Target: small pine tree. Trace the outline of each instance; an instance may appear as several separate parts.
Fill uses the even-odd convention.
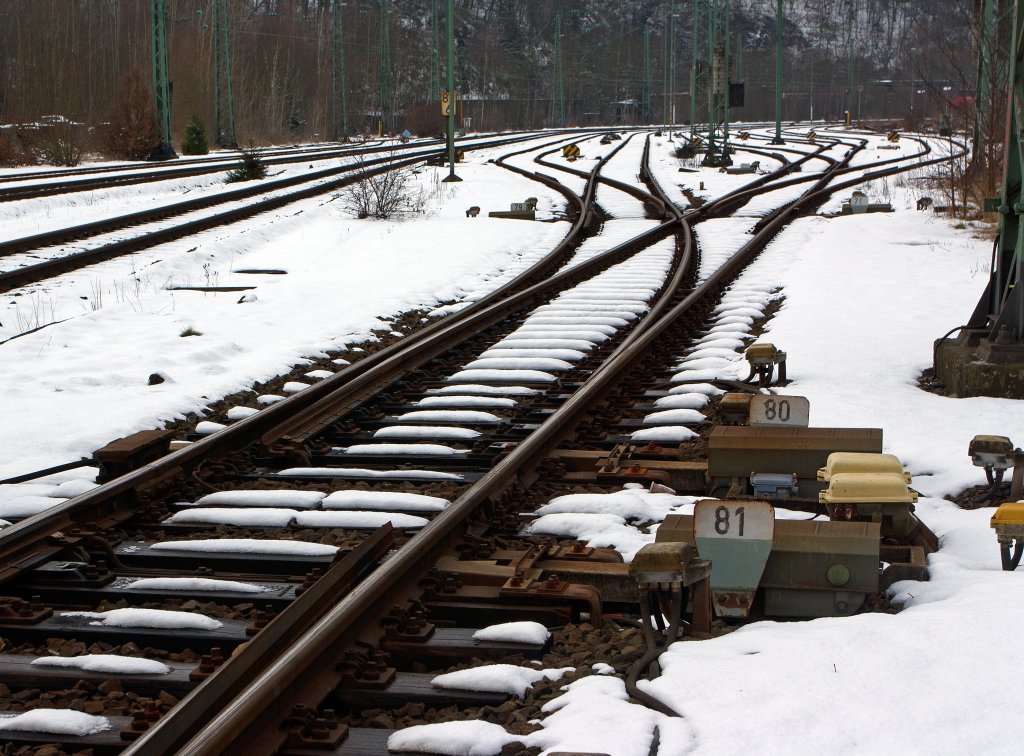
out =
[[[208,141],[204,123],[197,114],[193,114],[189,123],[186,125],[182,141],[182,153],[189,155],[204,155],[208,153]]]
[[[242,159],[238,166],[230,171],[227,175],[225,182],[228,183],[264,179],[267,175],[267,169],[261,158],[261,152],[257,149],[242,149]]]

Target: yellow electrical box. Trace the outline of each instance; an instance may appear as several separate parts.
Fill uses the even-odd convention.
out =
[[[916,503],[918,498],[917,493],[910,490],[902,473],[889,472],[883,473],[861,473],[848,472],[833,474],[829,481],[829,488],[819,493],[819,501],[824,504]]]
[[[785,355],[772,344],[764,342],[755,342],[746,348],[744,355],[748,363],[755,365],[773,365],[781,360]]]
[[[1008,502],[999,506],[991,518],[990,525],[1001,535],[1024,536],[1024,502]]]
[[[817,470],[817,481],[822,482],[829,482],[833,475],[844,473],[893,473],[901,475],[908,485],[912,479],[910,474],[904,471],[902,464],[895,455],[887,454],[860,453],[850,452],[833,452],[828,457],[826,466]]]
[[[718,410],[723,422],[732,425],[742,425],[748,422],[751,397],[750,393],[731,392],[723,395],[720,400]]]

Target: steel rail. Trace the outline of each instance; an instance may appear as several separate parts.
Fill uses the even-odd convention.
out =
[[[321,176],[343,174],[340,178],[336,178],[285,194],[271,197],[212,215],[144,233],[134,237],[65,255],[0,273],[0,292],[39,281],[49,276],[77,269],[215,227],[238,221],[301,200],[324,194],[364,178],[397,168],[411,166],[430,158],[434,152],[396,159],[389,157],[369,159],[361,165],[351,165],[318,172]],[[246,188],[208,198],[199,198],[159,209],[170,209],[166,217],[273,191],[292,185],[317,180],[308,176],[283,179],[274,184]],[[25,250],[3,252],[5,244],[17,246],[26,240],[71,235],[78,229],[89,227],[105,227],[112,223],[163,219],[150,210],[130,214],[119,218],[93,222],[73,229],[64,229],[6,243],[0,243],[0,257],[20,253]],[[479,144],[475,149],[487,149],[535,137],[515,138]]]
[[[151,222],[202,209],[328,178],[360,169],[395,161],[393,152],[383,157],[323,169],[310,173],[265,181],[259,184],[186,200],[143,210],[13,239],[0,241],[0,258],[21,252],[124,228],[144,222]],[[479,149],[510,143],[506,140],[497,140],[469,148]],[[435,155],[435,151],[423,146],[416,152],[417,156],[428,158]],[[519,141],[533,137],[518,137],[513,141]]]
[[[246,688],[245,693],[220,712],[187,740],[170,715],[126,753],[181,754],[185,756],[255,753],[268,747],[271,753],[283,742],[284,735],[274,723],[283,722],[292,705],[299,703],[315,707],[338,685],[337,665],[344,659],[344,649],[365,636],[368,626],[372,627],[439,554],[454,547],[470,517],[514,485],[528,485],[533,479],[533,470],[561,440],[567,439],[603,394],[638,362],[658,337],[737,270],[770,238],[786,219],[786,214],[779,215],[710,277],[669,310],[668,305],[682,283],[692,258],[693,241],[688,222],[680,222],[685,240],[684,264],[678,265],[667,292],[607,360],[542,426],[502,459],[481,480],[453,502],[400,551],[337,604],[301,641],[289,649]],[[828,171],[811,190],[824,186],[831,177]],[[802,197],[791,204],[794,209],[806,200]],[[847,163],[856,149],[843,158]]]
[[[461,537],[466,522],[479,508],[514,485],[529,481],[524,469],[537,464],[557,442],[567,435],[564,406],[473,486],[436,517],[392,557],[330,609],[300,641],[287,649],[237,697],[211,717],[200,687],[126,750],[125,754],[181,755],[244,754],[275,751],[283,742],[284,733],[277,727],[297,702],[316,707],[338,683],[337,669],[351,640],[371,638],[378,621],[413,583],[411,576],[423,573],[441,553],[451,550]],[[635,326],[627,341],[659,319],[683,285],[693,259],[692,236],[687,226],[671,220],[659,227],[677,229],[684,235],[683,252],[671,278],[648,315]],[[207,720],[198,730],[192,731],[195,722]],[[569,400],[570,405],[579,405],[578,394]],[[258,718],[265,726],[250,729]],[[230,662],[221,667],[227,675]]]
[[[60,177],[72,178],[81,174],[111,173],[124,170],[133,172],[117,176],[88,176],[80,181],[56,182],[0,187],[0,201],[15,201],[55,195],[161,181],[225,171],[237,166],[240,155],[222,156],[199,161],[176,162],[170,166],[156,168],[152,163],[132,164],[125,166],[85,169],[66,172],[33,173],[21,179],[8,175],[0,179],[7,182],[31,180],[37,178]],[[281,165],[384,152],[401,152],[441,145],[441,140],[432,139],[402,144],[379,144],[372,146],[335,147],[288,154],[278,153],[262,158],[266,165]],[[462,138],[462,142],[501,136],[501,132]],[[523,132],[530,133],[542,135],[538,132]]]
[[[295,413],[307,413],[315,404],[322,413],[324,400],[342,403],[386,373],[407,369],[415,355],[439,353],[453,333],[474,332],[486,318],[494,317],[511,294],[524,286],[524,282],[547,275],[552,266],[559,261],[584,225],[583,201],[568,189],[553,182],[579,209],[578,217],[569,234],[550,255],[492,293],[459,312],[436,322],[377,352],[341,369],[333,376],[195,443],[76,497],[0,531],[0,584],[31,568],[47,557],[39,552],[51,539],[54,533],[90,524],[115,525],[132,514],[140,490],[193,469],[204,459],[241,450],[260,438],[270,440],[278,438],[273,430],[294,427],[287,421]],[[614,249],[570,271],[573,277],[601,269],[624,256],[624,251]],[[534,296],[546,286],[541,281],[526,288]],[[569,278],[567,274],[551,280],[552,289]],[[51,546],[46,552],[51,553],[58,547]]]
[[[782,214],[715,273],[669,310],[669,305],[679,291],[693,259],[693,237],[687,222],[679,224],[684,237],[684,255],[661,299],[600,368],[541,427],[496,464],[492,470],[440,514],[407,545],[329,611],[299,643],[291,647],[249,685],[243,693],[188,739],[189,725],[182,728],[177,709],[125,753],[205,755],[255,753],[263,749],[276,750],[285,736],[275,724],[283,721],[295,703],[316,707],[338,685],[337,669],[349,644],[370,638],[377,621],[414,583],[412,577],[423,573],[440,554],[454,547],[470,517],[515,485],[529,485],[534,478],[533,470],[559,442],[569,437],[597,399],[645,353],[657,337],[749,259],[757,244],[762,246],[786,219]],[[204,711],[199,690],[179,704]],[[824,175],[816,186],[823,186],[831,177]],[[794,208],[804,201],[803,197],[792,203]]]

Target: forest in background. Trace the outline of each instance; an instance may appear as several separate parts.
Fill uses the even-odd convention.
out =
[[[668,121],[669,0],[456,0],[456,89],[463,97],[462,114],[476,131],[551,125],[556,15],[561,17],[562,84],[566,125]],[[840,118],[852,98],[854,117],[920,122],[963,113],[975,90],[978,0],[784,0],[784,119]],[[147,0],[0,0],[0,124],[22,124],[57,115],[98,130],[127,105],[126,81],[148,89],[151,79],[151,3]],[[243,145],[326,139],[331,132],[332,53],[330,0],[229,0],[237,135]],[[431,0],[347,0],[342,7],[349,122],[351,132],[376,131],[378,119],[389,129],[429,133],[441,130],[434,52],[445,36],[434,29]],[[167,0],[173,138],[177,144],[189,119],[196,114],[209,125],[214,120],[213,0]],[[758,120],[774,117],[775,0],[736,0],[731,3],[731,79],[746,82],[746,105],[733,111],[733,119]],[[675,0],[676,110],[679,122],[689,117],[693,0]],[[701,28],[695,40],[703,55],[707,40]],[[846,91],[852,61],[854,97]],[[701,120],[705,103],[697,97],[697,119]],[[1013,4],[998,13],[1003,25]],[[647,33],[647,77],[643,61]],[[994,81],[1006,73],[992,70]]]

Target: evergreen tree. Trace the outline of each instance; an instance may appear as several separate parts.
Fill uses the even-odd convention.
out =
[[[267,169],[260,156],[260,150],[256,149],[242,149],[242,160],[237,167],[231,170],[224,181],[228,183],[264,179],[267,175]]]
[[[205,126],[203,122],[198,115],[193,114],[190,121],[185,128],[181,148],[183,154],[190,155],[203,155],[208,153],[208,141]]]

